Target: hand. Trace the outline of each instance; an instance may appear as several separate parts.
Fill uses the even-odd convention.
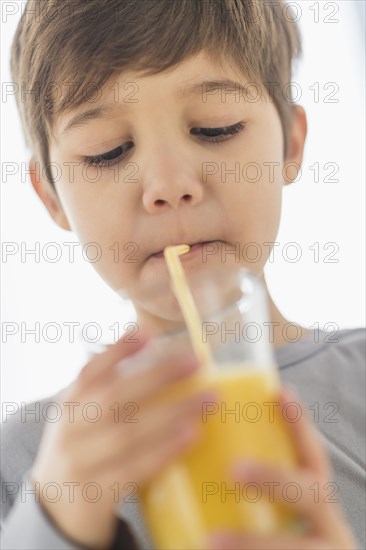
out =
[[[244,462],[234,465],[232,474],[235,480],[245,483],[254,482],[260,486],[264,494],[272,490],[274,499],[292,507],[295,513],[303,519],[308,527],[306,534],[297,536],[289,535],[278,536],[240,535],[229,533],[214,533],[209,538],[209,548],[217,550],[229,549],[272,550],[353,550],[358,548],[351,530],[344,517],[338,502],[329,502],[327,484],[330,480],[330,467],[327,457],[314,426],[304,407],[293,392],[286,388],[279,395],[280,406],[292,402],[296,402],[301,405],[302,413],[299,421],[293,422],[285,418],[292,433],[294,443],[300,460],[298,468],[292,470],[269,466],[264,464]],[[298,484],[300,497],[298,501],[290,503],[286,498],[286,491],[281,490],[287,483]],[[314,484],[319,490],[319,495],[314,493]]]
[[[189,380],[199,367],[194,357],[167,355],[156,358],[145,336],[136,344],[119,341],[104,352],[93,357],[83,369],[77,379],[63,394],[61,406],[62,414],[59,422],[47,424],[31,474],[31,478],[43,509],[60,531],[77,544],[92,548],[106,548],[112,543],[117,525],[116,509],[119,501],[134,492],[135,498],[139,487],[170,460],[198,438],[201,404],[208,396],[191,395],[171,404],[157,398],[162,389],[171,388],[177,381]]]

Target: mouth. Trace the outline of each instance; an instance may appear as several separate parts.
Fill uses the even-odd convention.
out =
[[[216,247],[218,250],[219,243],[222,241],[214,240],[209,241],[202,241],[191,243],[182,242],[178,244],[187,244],[190,246],[190,250],[185,254],[181,255],[180,258],[182,261],[186,261],[187,259],[197,255],[198,254],[202,254],[206,251],[214,252]],[[164,249],[150,255],[147,259],[164,260]]]

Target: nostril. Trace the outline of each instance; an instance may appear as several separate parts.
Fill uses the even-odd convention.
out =
[[[171,204],[171,206],[175,206],[173,202],[162,199],[155,199],[154,202],[154,206],[158,208],[163,208],[161,207],[168,205],[166,204]],[[178,202],[184,201],[183,202],[188,204],[189,202],[190,204],[193,199],[193,198],[191,194],[185,194],[180,197],[180,199]]]

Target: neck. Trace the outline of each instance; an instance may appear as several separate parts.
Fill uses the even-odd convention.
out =
[[[274,302],[268,290],[267,282],[263,273],[261,273],[260,278],[265,290],[267,298],[270,319],[271,325],[268,329],[268,333],[273,347],[276,348],[291,342],[295,342],[302,339],[309,331],[298,324],[285,318],[281,313]],[[137,315],[137,320],[138,324],[145,327],[152,336],[157,336],[166,332],[178,330],[182,328],[181,324],[172,322],[156,316],[139,307],[135,304]]]
[[[298,324],[285,318],[281,313],[274,302],[268,290],[267,282],[266,281],[263,272],[260,277],[266,293],[268,302],[269,313],[272,325],[272,336],[273,346],[276,348],[286,344],[290,342],[294,342],[303,338],[309,331],[309,330],[302,327]]]

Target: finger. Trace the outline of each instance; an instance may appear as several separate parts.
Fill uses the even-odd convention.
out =
[[[116,369],[113,376],[106,380],[100,377],[89,384],[87,388],[78,386],[70,390],[75,393],[66,396],[65,404],[70,400],[78,405],[69,417],[71,419],[74,438],[82,437],[84,441],[88,425],[94,429],[104,430],[112,423],[128,421],[128,415],[134,415],[134,412],[143,410],[148,400],[151,407],[158,407],[165,403],[171,404],[190,397],[198,394],[203,385],[197,380],[190,379],[189,375],[199,370],[199,363],[194,356],[184,357],[180,356],[170,360],[165,357],[161,364],[155,365],[145,372],[143,369],[135,375],[130,375],[126,380]],[[141,351],[137,351],[133,359],[138,364],[148,362],[148,345]],[[97,417],[94,421],[88,417],[89,405],[91,406],[91,413],[97,412]],[[162,391],[166,389],[165,400]],[[75,422],[74,412],[77,417]],[[172,382],[181,382],[176,384]]]
[[[109,399],[113,402],[121,399],[140,403],[147,399],[159,398],[160,401],[163,396],[157,393],[169,389],[172,400],[174,396],[178,397],[186,392],[193,391],[199,387],[199,380],[194,379],[190,380],[189,377],[199,370],[199,364],[197,359],[194,355],[190,354],[183,355],[170,352],[171,353],[158,357],[152,352],[148,343],[142,350],[136,353],[133,357],[129,357],[119,363],[117,375],[110,389]],[[180,383],[181,390],[173,389],[173,383]],[[168,399],[168,394],[164,396]]]
[[[318,432],[313,424],[304,404],[300,400],[298,396],[289,387],[284,387],[280,393],[279,400],[283,411],[288,410],[292,402],[301,407],[301,414],[299,419],[295,422],[286,414],[283,415],[291,433],[299,459],[299,465],[314,472],[323,479],[327,479],[330,474],[330,468],[328,458],[324,449]]]
[[[153,477],[157,476],[173,459],[196,443],[202,435],[201,426],[200,422],[190,422],[187,418],[181,423],[177,423],[173,425],[168,433],[160,434],[149,441],[137,452],[133,455],[132,454],[121,465],[121,461],[114,462],[109,471],[115,471],[115,479],[134,481],[141,487],[149,481]]]
[[[275,537],[248,535],[234,535],[227,533],[219,533],[208,536],[208,547],[213,550],[242,550],[246,549],[251,550],[323,550],[335,550],[334,547],[319,539],[307,537],[302,538],[288,537]]]
[[[116,462],[126,461],[131,456],[137,456],[140,452],[144,456],[148,455],[151,448],[156,445],[158,440],[169,437],[172,431],[177,430],[186,423],[195,423],[199,422],[202,405],[208,398],[213,399],[213,394],[206,392],[169,406],[144,407],[140,410],[136,409],[131,417],[130,410],[127,418],[119,418],[117,422],[102,425],[97,434],[93,431],[89,438],[80,438],[78,445],[80,455],[84,457],[84,468],[91,467],[95,467],[96,460],[99,468],[108,468]]]
[[[313,534],[322,535],[331,532],[334,520],[338,519],[339,509],[338,499],[329,500],[329,493],[325,493],[323,484],[307,470],[294,470],[264,465],[242,463],[242,465],[237,464],[233,473],[243,483],[255,483],[267,497],[270,502],[280,502],[293,510],[298,515],[306,519]]]
[[[85,365],[79,374],[78,381],[87,386],[98,381],[98,378],[108,376],[108,367],[114,368],[116,364],[122,360],[134,354],[143,348],[150,339],[150,335],[144,330],[140,330],[134,339],[126,339],[123,337],[117,342],[107,348],[104,352],[94,355],[92,359]]]

